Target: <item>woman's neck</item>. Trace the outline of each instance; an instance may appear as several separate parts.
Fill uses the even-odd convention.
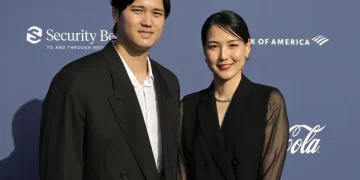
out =
[[[214,77],[214,82],[215,98],[221,100],[231,100],[233,96],[233,95],[237,88],[240,82],[242,77],[242,73],[240,72],[232,78],[230,79],[225,81],[220,79],[221,78]]]

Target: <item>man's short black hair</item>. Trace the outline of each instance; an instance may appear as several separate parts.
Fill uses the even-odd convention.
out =
[[[120,13],[135,1],[136,0],[111,0],[111,6],[114,8],[118,9]],[[171,8],[171,5],[170,0],[163,0],[164,9],[165,13],[165,18],[167,18],[169,16]],[[113,32],[115,36],[117,32],[117,24],[115,24],[113,28]]]

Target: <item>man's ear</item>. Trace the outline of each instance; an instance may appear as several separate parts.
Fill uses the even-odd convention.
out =
[[[118,22],[119,18],[119,13],[118,9],[114,8],[112,8],[112,12],[113,22],[116,23]]]

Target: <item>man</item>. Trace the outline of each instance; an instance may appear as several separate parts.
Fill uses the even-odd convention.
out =
[[[40,144],[40,180],[119,180],[123,179],[144,180],[157,180],[161,179],[176,180],[178,146],[177,142],[178,126],[177,120],[180,95],[178,78],[171,72],[148,57],[149,50],[158,40],[162,33],[165,20],[170,10],[170,0],[112,0],[114,28],[117,39],[108,43],[102,50],[73,61],[64,67],[57,73],[52,81],[44,102],[42,118]]]

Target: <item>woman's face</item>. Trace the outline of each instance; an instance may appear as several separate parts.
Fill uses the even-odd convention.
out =
[[[239,37],[237,37],[225,31],[221,28],[214,25],[210,27],[207,36],[207,40],[204,46],[204,51],[206,58],[207,65],[217,78],[225,81],[231,79],[235,76],[240,74],[246,60],[246,58],[249,54],[251,49],[251,42],[249,38],[247,41],[249,43],[245,44],[244,41]]]

